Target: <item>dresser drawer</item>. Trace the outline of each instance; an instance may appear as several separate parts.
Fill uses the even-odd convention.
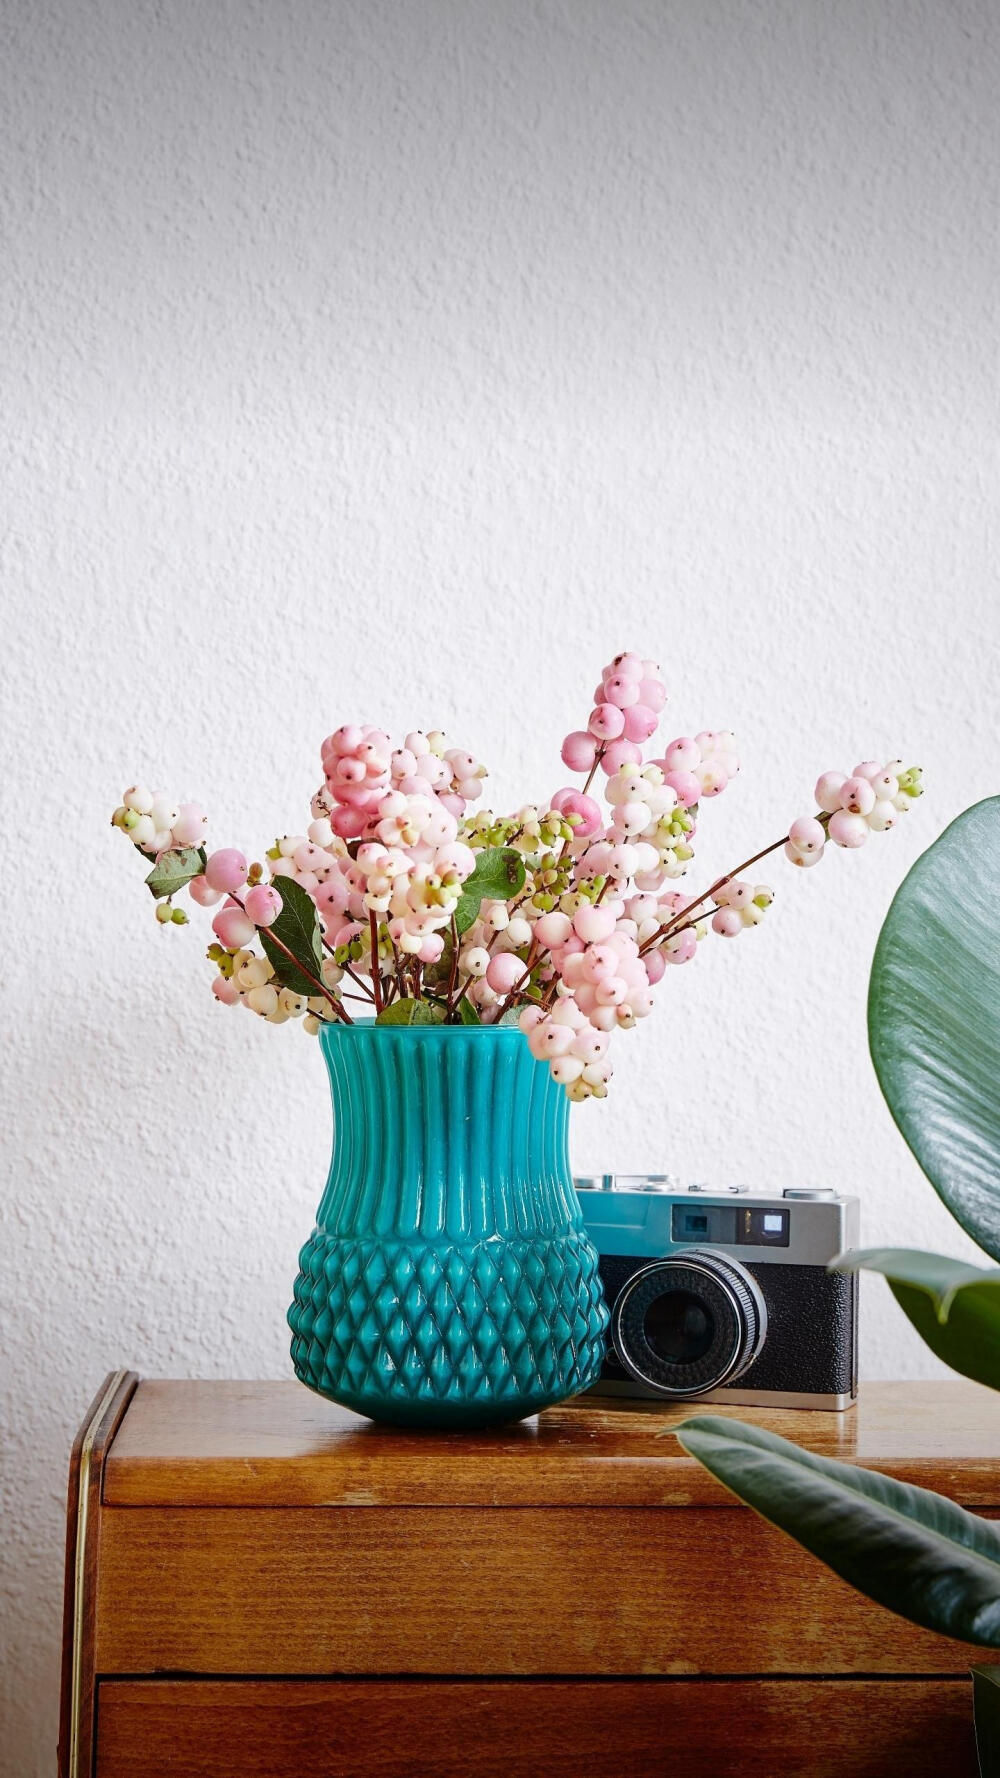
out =
[[[105,1509],[96,1591],[96,1668],[103,1673],[195,1672],[204,1675],[377,1674],[611,1676],[782,1674],[966,1674],[980,1651],[909,1624],[855,1592],[791,1541],[743,1507],[600,1509],[583,1508],[209,1509]]]
[[[681,1778],[882,1778],[892,1770],[913,1778],[973,1778],[977,1770],[971,1724],[971,1687],[969,1681],[824,1681],[436,1682],[371,1680],[366,1682],[108,1681],[99,1687],[97,1778],[324,1778],[582,1778]]]

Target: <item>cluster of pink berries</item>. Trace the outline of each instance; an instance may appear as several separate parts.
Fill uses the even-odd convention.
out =
[[[922,792],[921,768],[905,768],[901,759],[883,765],[867,760],[856,766],[850,776],[834,771],[822,773],[816,784],[815,795],[820,812],[818,816],[801,817],[792,823],[784,850],[790,861],[801,867],[812,867],[822,856],[827,838],[841,848],[855,849],[866,843],[870,832],[888,832]]]
[[[704,797],[710,798],[720,794],[740,770],[735,737],[730,730],[700,732],[694,737],[679,737],[670,743],[663,758],[657,762],[663,771],[666,783],[675,793],[677,801],[684,807],[690,807]]]
[[[397,1002],[421,1002],[427,1019],[496,1022],[515,1008],[530,1048],[574,1100],[606,1096],[609,1037],[647,1017],[667,968],[691,962],[708,934],[729,939],[762,922],[772,890],[731,870],[700,896],[685,896],[675,884],[692,859],[701,801],[719,796],[740,770],[735,739],[730,730],[705,730],[673,739],[659,758],[643,760],[666,696],[655,662],[624,652],[604,669],[587,726],[566,736],[561,759],[585,781],[505,817],[469,807],[480,798],[485,770],[470,752],[448,746],[441,731],[414,732],[396,749],[383,729],[340,727],[322,744],[324,783],[313,799],[308,831],[279,838],[260,865],[230,846],[205,854],[202,810],[132,786],[112,819],[156,865],[150,880],[160,921],[184,923],[184,911],[170,907],[175,884],[187,882],[193,901],[213,909],[215,994],[225,1005],[241,1004],[273,1024],[300,1020],[311,1033],[332,1020],[353,1022],[351,1004],[385,1017]],[[849,849],[888,827],[921,791],[921,772],[866,761],[849,777],[825,772],[816,787],[818,812],[795,823],[765,851],[783,850],[799,866],[815,863],[828,840]],[[282,937],[283,920],[301,923],[305,895],[316,909],[311,944],[292,957]],[[600,766],[604,797],[591,793]]]
[[[526,1036],[532,1055],[548,1063],[552,1077],[565,1088],[571,1100],[578,1101],[591,1097],[605,1098],[612,1070],[605,1057],[609,1036],[594,1027],[571,996],[559,998],[550,1014],[538,1006],[527,1006],[521,1013],[519,1023]]]
[[[748,881],[735,879],[718,886],[714,895],[716,910],[712,918],[712,930],[720,936],[735,937],[744,929],[759,924],[773,900],[773,893],[767,885],[753,885]]]
[[[561,755],[564,764],[572,771],[590,772],[598,761],[607,775],[617,772],[622,765],[641,763],[642,745],[655,731],[667,696],[657,664],[626,651],[603,669],[601,681],[594,693],[595,706],[590,715],[586,729],[572,732],[564,739]]]
[[[441,731],[408,733],[401,749],[393,750],[389,736],[379,728],[345,725],[326,738],[320,751],[326,781],[313,799],[312,810],[315,819],[329,818],[333,834],[348,841],[375,834],[379,823],[403,816],[409,797],[439,806],[456,820],[462,816],[468,803],[480,797],[485,770],[473,756],[462,749],[446,749]]]
[[[135,846],[149,857],[155,857],[165,849],[195,847],[202,845],[207,826],[207,817],[200,807],[193,803],[177,804],[165,791],[152,792],[142,786],[133,785],[124,792],[120,803],[113,813],[112,823],[129,837]]]

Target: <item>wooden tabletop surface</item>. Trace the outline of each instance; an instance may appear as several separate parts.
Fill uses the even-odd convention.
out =
[[[825,1455],[879,1469],[979,1508],[1000,1508],[1000,1396],[965,1380],[866,1384],[856,1407],[843,1413],[641,1404],[582,1397],[518,1424],[487,1432],[456,1434],[400,1431],[375,1425],[316,1396],[295,1381],[140,1381],[106,1460],[103,1497],[112,1506],[518,1506],[541,1503],[555,1506],[732,1505],[732,1498],[666,1434],[697,1410],[751,1420]]]

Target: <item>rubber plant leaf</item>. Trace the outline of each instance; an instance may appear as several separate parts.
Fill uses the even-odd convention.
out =
[[[1000,1528],[969,1513],[943,1497],[875,1472],[815,1455],[761,1428],[706,1414],[683,1422],[676,1434],[682,1446],[743,1501],[790,1535],[850,1584],[881,1605],[926,1628],[987,1647],[1000,1647]]]
[[[921,1167],[958,1222],[992,1259],[1000,1261],[1000,897],[1000,797],[992,797],[964,811],[914,865],[894,898],[880,935],[873,962],[868,1003],[869,1039],[878,1079],[894,1119]]]
[[[837,1271],[869,1270],[885,1276],[897,1301],[929,1348],[952,1369],[989,1387],[1000,1390],[1000,1268],[982,1268],[936,1254],[900,1249],[874,1249],[842,1255],[834,1264]]]

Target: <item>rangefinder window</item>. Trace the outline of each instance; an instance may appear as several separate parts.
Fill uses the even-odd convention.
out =
[[[671,1236],[675,1243],[699,1243],[734,1244],[738,1238],[736,1209],[729,1206],[698,1205],[691,1207],[684,1204],[674,1204],[672,1212]]]
[[[741,1244],[759,1246],[787,1247],[789,1243],[789,1211],[748,1207],[739,1211],[737,1241]]]

